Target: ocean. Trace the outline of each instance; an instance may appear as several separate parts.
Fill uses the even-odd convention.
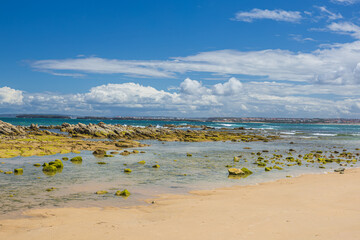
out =
[[[276,154],[296,157],[312,152],[321,151],[328,156],[337,152],[352,152],[358,161],[345,164],[345,168],[359,167],[359,160],[360,150],[360,126],[356,125],[281,124],[269,123],[238,123],[178,121],[102,120],[105,123],[144,126],[151,125],[161,127],[165,124],[186,125],[204,125],[216,128],[230,128],[241,127],[254,129],[257,133],[274,134],[281,136],[280,140],[265,142],[161,142],[154,140],[140,141],[151,146],[135,149],[145,151],[143,154],[132,154],[128,156],[124,156],[117,154],[110,158],[98,158],[89,151],[83,151],[79,154],[71,153],[46,156],[19,157],[4,159],[0,159],[0,170],[11,171],[15,168],[24,168],[24,174],[19,176],[0,174],[0,215],[6,218],[10,216],[17,216],[19,212],[29,209],[38,208],[60,207],[115,206],[119,207],[146,204],[143,200],[161,194],[173,193],[178,194],[187,194],[191,190],[220,188],[236,185],[251,185],[263,182],[272,181],[290,176],[294,177],[304,174],[320,174],[334,171],[340,165],[334,162],[326,164],[324,168],[319,168],[323,165],[317,162],[309,164],[304,161],[303,165],[283,166],[283,170],[264,171],[264,167],[254,165],[260,153],[263,158],[270,159]],[[34,163],[42,163],[65,157],[71,158],[80,155],[84,159],[82,165],[76,165],[68,161],[63,161],[64,165],[62,172],[52,176],[44,175],[40,168],[33,167]],[[45,126],[62,124],[64,122],[75,124],[79,122],[86,124],[100,122],[101,120],[49,119],[30,119],[4,118],[0,120],[17,125],[27,126],[33,123]],[[229,179],[227,170],[231,166],[238,168],[246,167],[255,173],[245,178]],[[118,190],[122,190],[126,188],[131,192],[131,196],[126,199],[113,195]],[[95,191],[105,190],[110,193],[103,195],[96,195]],[[123,173],[124,168],[132,168],[132,174]],[[233,162],[234,156],[240,156],[240,162]],[[160,164],[159,170],[151,167],[155,164]],[[45,190],[52,187],[57,188],[49,193]],[[98,165],[98,161],[106,161],[106,165]],[[145,161],[145,164],[139,164],[138,161]],[[192,153],[191,157],[187,157],[187,153]]]

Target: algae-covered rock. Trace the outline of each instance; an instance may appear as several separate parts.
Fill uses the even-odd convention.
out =
[[[132,171],[132,170],[127,168],[123,170],[125,171],[123,172],[127,173],[131,173]]]
[[[240,158],[235,156],[233,160],[235,161],[233,162],[239,162],[240,160]]]
[[[14,169],[14,174],[17,175],[22,175],[23,173],[23,168],[16,168],[18,169]]]
[[[269,167],[265,167],[265,171],[270,171],[273,170]]]
[[[143,159],[142,161],[137,162],[140,164],[145,164],[146,163]]]
[[[109,153],[111,154],[118,154],[120,153],[116,151],[112,151],[112,152]]]
[[[133,150],[133,152],[131,153],[137,154],[140,152],[137,150]]]
[[[4,174],[13,174],[13,172],[11,171],[5,171]]]
[[[62,160],[67,161],[70,159],[67,157],[63,157]]]
[[[114,155],[106,154],[105,153],[104,157],[114,157]]]
[[[41,165],[40,163],[36,163],[34,164],[33,165],[33,166],[38,167],[42,166]]]
[[[186,157],[191,157],[193,155],[189,153],[185,154],[188,156]]]
[[[156,164],[157,165],[153,165],[152,168],[160,168],[160,165]]]
[[[105,155],[106,153],[106,151],[102,149],[98,149],[94,151],[93,150],[93,155]]]
[[[69,160],[72,162],[82,162],[82,160],[83,160],[81,156],[75,156],[77,157],[73,157],[73,158]]]
[[[249,175],[253,173],[253,172],[248,169],[244,167],[240,170],[243,172],[245,173],[243,174]]]
[[[55,190],[57,188],[53,187],[50,187],[52,188],[48,188],[44,191],[50,192]]]
[[[105,162],[97,162],[97,164],[102,165],[108,164]]]
[[[284,169],[276,165],[273,167],[273,169],[282,170]]]
[[[245,174],[241,169],[233,168],[229,168],[228,171],[229,175],[245,175]]]
[[[53,165],[47,165],[43,167],[42,171],[45,172],[52,172],[56,173],[57,171],[57,167]]]
[[[102,190],[101,191],[97,191],[96,194],[99,195],[103,195],[108,193],[108,191]]]
[[[131,154],[131,153],[125,150],[126,151],[121,152],[120,155],[126,156]]]
[[[49,165],[55,166],[57,168],[63,168],[64,166],[61,160],[57,159],[55,161],[49,162]]]
[[[120,190],[115,193],[116,196],[122,196],[127,197],[131,195],[131,193],[126,189],[122,190],[124,191],[120,191]]]

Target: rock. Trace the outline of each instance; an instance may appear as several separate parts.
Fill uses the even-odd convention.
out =
[[[127,168],[123,170],[125,171],[123,172],[127,173],[131,173],[132,171],[132,170]]]
[[[61,160],[57,159],[55,161],[49,162],[49,165],[55,166],[57,168],[63,168],[64,166]]]
[[[36,163],[34,164],[33,165],[33,166],[38,167],[42,166],[41,165],[40,163]]]
[[[335,169],[334,172],[339,172],[340,173],[345,171],[345,168],[337,168],[339,169]]]
[[[18,169],[14,169],[14,174],[17,175],[22,175],[23,173],[23,168],[16,168]]]
[[[265,171],[270,171],[273,170],[269,167],[265,167]]]
[[[25,127],[19,126],[15,126],[9,123],[4,122],[0,120],[0,135],[7,135],[11,136],[20,135],[24,135],[26,134]]]
[[[119,154],[125,156],[132,154],[130,152],[126,151],[122,152]]]
[[[233,168],[229,168],[228,171],[229,175],[245,175],[245,174],[241,169]]]
[[[186,157],[191,157],[193,155],[189,153],[185,154],[188,156]]]
[[[62,160],[66,161],[70,159],[68,157],[64,157],[63,156]]]
[[[105,162],[97,162],[97,164],[102,165],[108,164]]]
[[[135,154],[138,154],[140,152],[137,150],[133,150],[134,155]]]
[[[142,161],[137,162],[140,164],[145,164],[146,163],[143,159]]]
[[[113,151],[111,152],[109,153],[111,154],[119,154],[119,152]]]
[[[127,197],[131,195],[131,193],[126,189],[122,190],[124,191],[118,191],[114,194],[117,196],[122,196]]]
[[[237,157],[235,156],[233,160],[235,161],[233,162],[239,162],[240,161],[239,157]]]
[[[54,187],[52,187],[45,190],[48,192],[50,192],[55,190],[57,188]]]
[[[69,160],[72,162],[82,162],[82,157],[81,156],[78,156],[74,157],[71,159]]]
[[[105,153],[104,157],[114,157],[114,155],[106,154]]]
[[[97,191],[96,194],[99,195],[103,195],[108,193],[108,191],[102,190],[101,191]]]
[[[244,167],[240,170],[246,175],[249,175],[253,173],[253,172],[248,169]]]
[[[94,153],[92,154],[97,155],[105,155],[106,153],[106,151],[101,149],[98,149],[92,152]]]
[[[45,165],[42,170],[45,174],[48,173],[52,174],[56,174],[57,170],[57,167],[56,167],[52,165]]]
[[[276,165],[273,167],[273,169],[282,170],[284,169]]]
[[[13,172],[11,171],[5,171],[4,174],[13,174]]]
[[[152,168],[160,168],[160,165],[156,164],[157,165],[153,165]]]

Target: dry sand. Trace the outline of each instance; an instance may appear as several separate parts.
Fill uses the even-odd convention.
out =
[[[209,191],[199,191],[187,196],[162,196],[152,205],[125,209],[113,208],[87,208],[79,209],[73,208],[33,210],[25,213],[28,217],[0,221],[0,239],[43,240],[69,239],[73,240],[110,239],[146,240],[177,239],[250,239],[302,240],[317,239],[360,240],[360,169],[346,170],[344,175],[338,174],[307,175],[291,179],[287,179],[255,186],[238,187]]]

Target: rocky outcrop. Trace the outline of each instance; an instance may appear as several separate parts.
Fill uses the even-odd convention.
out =
[[[1,121],[0,122],[0,135],[6,135],[11,136],[20,135],[24,135],[26,132],[24,127],[20,126],[15,126],[9,123],[8,123]]]

